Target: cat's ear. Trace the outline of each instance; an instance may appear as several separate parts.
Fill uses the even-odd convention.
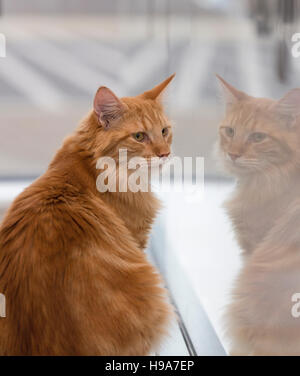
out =
[[[175,74],[172,74],[172,75],[162,82],[156,86],[152,89],[144,92],[141,96],[142,97],[146,99],[159,100],[161,99],[161,95],[172,80],[174,78]]]
[[[291,118],[289,119],[294,119],[300,115],[300,91],[299,87],[294,89],[290,90],[287,94],[275,103],[275,108],[277,113],[284,117]]]
[[[217,73],[216,76],[220,82],[225,102],[227,108],[231,106],[244,99],[248,98],[248,95],[243,92],[238,90],[227,82],[220,76]]]
[[[98,90],[95,96],[94,101],[94,110],[98,118],[100,124],[105,128],[109,128],[113,122],[115,122],[123,113],[125,108],[123,104],[120,100],[111,90],[106,87],[101,86]]]

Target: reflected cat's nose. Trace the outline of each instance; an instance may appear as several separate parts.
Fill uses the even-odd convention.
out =
[[[228,154],[232,161],[234,161],[238,158],[241,157],[241,154],[237,153],[228,153]]]
[[[158,153],[157,155],[159,158],[168,157],[170,154],[170,152],[169,152],[162,154]]]

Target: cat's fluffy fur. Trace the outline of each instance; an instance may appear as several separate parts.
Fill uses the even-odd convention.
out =
[[[233,196],[226,204],[227,211],[233,223],[243,254],[244,265],[236,281],[232,294],[232,302],[226,313],[227,333],[231,341],[231,355],[300,355],[300,318],[294,318],[291,311],[293,306],[292,295],[300,291],[300,128],[299,116],[300,89],[294,89],[278,101],[251,97],[233,87],[219,77],[224,90],[226,102],[226,113],[220,125],[219,152],[227,170],[237,178],[236,189]]]
[[[166,331],[172,310],[167,302],[161,279],[143,252],[151,225],[159,207],[159,202],[150,192],[100,193],[96,190],[96,160],[103,155],[117,158],[119,148],[128,148],[128,156],[151,156],[168,151],[172,140],[171,130],[166,138],[162,138],[161,129],[169,124],[158,97],[171,78],[139,97],[118,99],[109,89],[101,87],[95,96],[94,109],[82,122],[74,134],[68,137],[45,173],[16,198],[3,220],[0,230],[0,292],[6,296],[6,318],[0,318],[0,355],[146,355],[158,345]],[[132,136],[132,132],[145,131],[149,136],[148,142],[138,143]]]

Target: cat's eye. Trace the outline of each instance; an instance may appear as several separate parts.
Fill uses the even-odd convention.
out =
[[[226,136],[231,137],[235,136],[234,135],[234,129],[231,127],[225,127],[225,132]]]
[[[169,131],[168,128],[163,128],[162,130],[162,134],[164,137],[167,136]]]
[[[133,134],[134,139],[139,142],[143,142],[145,139],[145,133],[141,132],[136,132],[138,133]]]
[[[251,134],[250,135],[249,137],[252,142],[256,142],[257,143],[262,141],[268,136],[264,133],[260,132],[255,132]]]

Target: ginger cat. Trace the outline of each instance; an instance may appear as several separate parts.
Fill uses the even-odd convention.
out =
[[[99,193],[96,188],[97,171],[96,164],[99,157],[110,156],[117,160],[119,149],[128,149],[128,158],[133,156],[146,157],[167,156],[170,152],[172,137],[171,126],[164,112],[160,99],[161,94],[173,77],[173,75],[153,89],[135,97],[118,98],[109,88],[99,87],[94,100],[94,108],[81,123],[79,127],[65,142],[54,158],[46,172],[14,200],[0,227],[0,292],[6,296],[6,318],[0,318],[0,355],[146,355],[155,349],[165,335],[173,311],[167,300],[161,279],[143,252],[151,226],[160,204],[151,192],[114,192]]]
[[[219,129],[219,153],[226,169],[238,179],[233,197],[225,205],[231,219],[240,245],[243,251],[244,265],[236,281],[232,294],[232,302],[226,313],[227,332],[231,342],[231,355],[300,355],[300,318],[295,318],[292,312],[293,305],[292,298],[294,294],[300,291],[300,123],[300,89],[292,89],[280,100],[275,100],[252,97],[236,89],[218,76],[224,90],[226,105],[226,112]]]

